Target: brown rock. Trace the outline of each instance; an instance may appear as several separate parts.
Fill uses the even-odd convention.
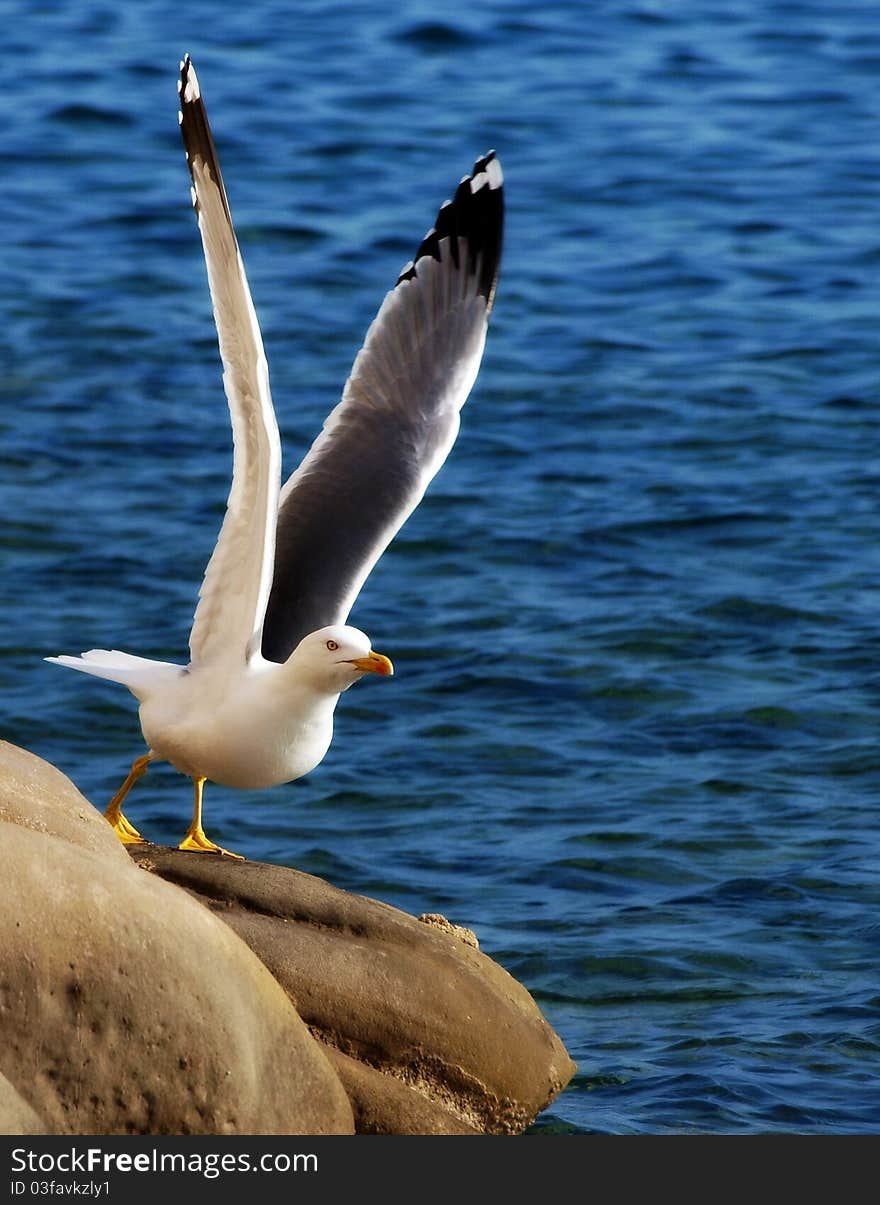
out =
[[[103,819],[61,773],[25,751],[0,742],[0,1006],[4,1041],[0,1045],[0,1126],[18,1133],[352,1133],[354,1116],[359,1133],[475,1134],[520,1132],[568,1081],[575,1067],[526,990],[478,950],[474,934],[433,913],[417,920],[385,904],[341,891],[318,879],[289,869],[144,846],[134,848],[136,861],[187,890],[138,870]]]
[[[9,823],[0,825],[3,904],[0,908],[0,996],[5,1040],[0,1048],[0,1069],[55,1133],[160,1133],[247,1134],[352,1132],[351,1108],[335,1074],[278,985],[255,956],[205,908],[162,881],[63,841]]]
[[[436,913],[420,914],[418,920],[422,923],[429,924],[442,931],[457,937],[475,949],[479,950],[479,943],[475,933],[470,929],[450,923],[447,918],[441,914]]]
[[[313,1034],[348,1058],[333,1060],[352,1097],[361,1132],[408,1133],[520,1133],[569,1081],[576,1067],[526,990],[499,966],[445,926],[422,923],[389,905],[344,892],[313,876],[279,866],[230,860],[152,846],[132,848],[132,856],[143,866],[188,889],[217,913],[250,945],[285,989]]]
[[[446,1135],[452,1134],[475,1135],[484,1132],[460,1120],[451,1110],[396,1078],[328,1046],[327,1053],[347,1093],[353,1110],[357,1134]]]
[[[64,774],[49,763],[24,749],[0,740],[0,820],[17,824],[37,832],[63,838],[73,844],[103,855],[123,866],[127,860],[124,849],[103,817]]]
[[[5,1076],[0,1075],[0,1134],[9,1135],[46,1134],[47,1130],[45,1123],[34,1111]]]

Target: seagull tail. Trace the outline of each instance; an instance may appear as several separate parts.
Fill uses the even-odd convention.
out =
[[[156,661],[115,650],[104,650],[94,649],[77,656],[64,655],[44,658],[44,660],[124,685],[140,699],[155,685],[172,677],[179,677],[186,670],[182,666]]]

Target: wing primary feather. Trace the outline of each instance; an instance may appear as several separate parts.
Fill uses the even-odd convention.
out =
[[[262,623],[271,584],[280,475],[280,441],[271,398],[265,354],[212,135],[195,70],[188,54],[181,64],[179,84],[181,130],[192,182],[193,199],[202,240],[223,368],[223,378],[232,424],[234,449],[232,482],[223,523],[203,580],[190,637],[192,662],[239,666],[259,649]]]
[[[262,653],[269,660],[285,661],[304,635],[328,624],[344,621],[372,567],[418,502],[448,454],[458,432],[459,414],[477,376],[496,287],[503,234],[503,176],[495,152],[489,151],[460,183],[451,201],[445,202],[431,228],[387,295],[356,358],[342,398],[302,462],[282,489],[278,515],[273,582],[263,626]]]
[[[186,156],[191,172],[194,160],[199,157],[207,164],[217,186],[232,239],[237,243],[231,214],[214,141],[197,78],[190,56],[187,54],[180,64],[180,78],[178,86],[181,107],[179,115]],[[194,185],[192,191],[194,208],[199,212],[199,204]]]

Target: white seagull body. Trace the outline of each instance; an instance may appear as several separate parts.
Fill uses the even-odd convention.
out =
[[[106,813],[123,842],[142,840],[121,812],[122,800],[152,760],[167,760],[196,783],[194,818],[181,848],[227,853],[205,836],[201,821],[202,787],[206,780],[251,790],[295,780],[319,765],[331,743],[334,711],[340,694],[366,673],[392,674],[391,661],[370,649],[369,638],[345,621],[370,571],[446,459],[458,432],[459,414],[478,374],[497,277],[503,222],[502,173],[493,151],[477,162],[385,299],[356,359],[341,400],[297,470],[281,487],[281,451],[262,340],[194,67],[188,57],[180,64],[180,118],[214,311],[234,438],[233,478],[222,528],[205,574],[190,636],[190,663],[185,667],[106,650],[46,659],[123,684],[140,700],[140,722],[149,751],[137,761]]]

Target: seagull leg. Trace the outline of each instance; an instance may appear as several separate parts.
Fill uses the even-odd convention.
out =
[[[238,859],[245,860],[243,856],[218,846],[207,837],[202,826],[202,801],[204,784],[206,780],[204,777],[197,777],[193,779],[195,787],[195,794],[193,818],[184,840],[177,847],[182,850],[215,853]]]
[[[120,841],[125,845],[144,843],[144,839],[123,814],[121,808],[126,796],[134,785],[146,772],[153,755],[152,750],[135,760],[125,781],[111,800],[104,814]]]

